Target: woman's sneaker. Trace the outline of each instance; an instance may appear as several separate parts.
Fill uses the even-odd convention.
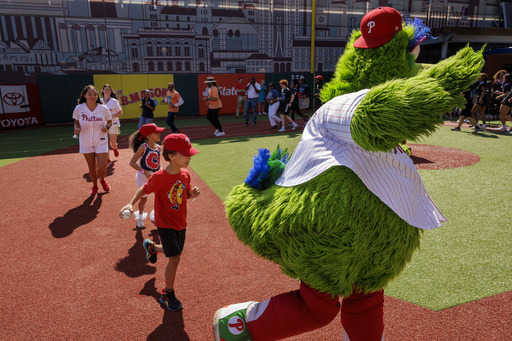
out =
[[[90,193],[90,196],[95,196],[98,192],[98,188],[97,186],[93,186]]]
[[[146,252],[146,259],[151,263],[156,263],[157,259],[157,254],[154,250],[154,247],[153,247],[156,243],[151,241],[150,239],[145,239],[143,242],[143,246]]]
[[[228,341],[241,341],[252,340],[252,339],[247,329],[246,322],[246,316],[252,308],[256,307],[257,302],[252,301],[243,303],[229,305],[217,310],[214,316],[213,323],[213,331],[215,340],[219,341],[223,340]]]
[[[223,131],[216,134],[217,137],[225,136],[225,132]]]
[[[180,301],[175,297],[174,292],[172,292],[172,295],[167,292],[165,288],[163,288],[160,296],[159,301],[165,308],[171,311],[178,311],[183,309],[183,307]]]
[[[111,188],[109,184],[105,181],[107,180],[104,180],[99,183],[102,185],[103,189],[105,192],[109,192]]]

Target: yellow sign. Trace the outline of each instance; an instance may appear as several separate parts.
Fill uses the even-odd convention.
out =
[[[123,109],[123,115],[121,119],[139,118],[142,112],[141,101],[144,96],[144,91],[149,90],[151,94],[150,97],[158,102],[155,111],[155,117],[167,117],[168,105],[163,103],[167,89],[167,83],[175,82],[172,74],[148,75],[128,75],[106,74],[104,75],[94,75],[94,85],[100,92],[105,84],[109,84],[114,92],[117,94],[117,98]]]

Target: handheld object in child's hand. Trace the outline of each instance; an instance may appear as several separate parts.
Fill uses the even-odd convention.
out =
[[[123,219],[126,220],[130,219],[131,215],[131,212],[128,210],[124,210],[123,213]]]

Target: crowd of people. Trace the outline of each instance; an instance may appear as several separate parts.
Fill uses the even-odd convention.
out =
[[[512,100],[511,89],[511,83],[512,77],[507,71],[502,69],[494,74],[492,82],[486,73],[481,73],[479,79],[472,84],[463,95],[467,101],[464,108],[455,112],[459,112],[459,119],[457,127],[453,128],[452,131],[460,131],[463,124],[467,121],[472,125],[474,134],[487,129],[487,120],[495,119],[499,119],[501,126],[499,130],[508,134],[512,134],[512,128],[507,130],[507,121],[512,122],[511,111]],[[478,121],[481,120],[481,125]]]

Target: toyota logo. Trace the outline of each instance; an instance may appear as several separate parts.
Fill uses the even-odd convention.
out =
[[[3,102],[7,105],[13,106],[17,106],[24,102],[25,100],[23,95],[19,93],[15,92],[11,92],[6,94],[3,96]]]

